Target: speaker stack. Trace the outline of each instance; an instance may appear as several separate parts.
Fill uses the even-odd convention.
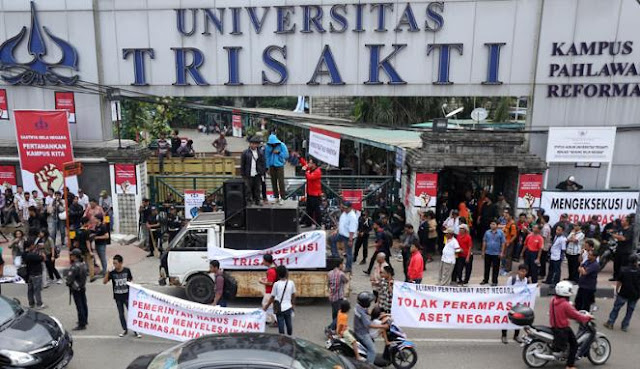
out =
[[[227,180],[223,185],[224,199],[225,225],[226,229],[241,230],[246,230],[246,213],[245,209],[246,201],[245,197],[246,193],[245,184],[242,179]]]

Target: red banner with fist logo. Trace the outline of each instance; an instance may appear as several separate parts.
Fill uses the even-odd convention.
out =
[[[25,191],[37,190],[41,193],[46,193],[48,189],[53,187],[54,191],[63,190],[63,164],[74,160],[72,147],[66,111],[48,111],[16,110],[15,115],[17,142],[20,160],[22,179]],[[66,180],[69,190],[75,193],[78,187],[76,177],[71,177]]]

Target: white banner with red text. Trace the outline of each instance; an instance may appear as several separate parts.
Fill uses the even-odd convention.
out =
[[[127,324],[129,329],[140,333],[178,341],[185,341],[205,335],[244,332],[265,332],[266,313],[262,309],[234,308],[225,308],[192,302],[150,290],[136,284],[129,283],[129,294]]]
[[[539,292],[536,284],[531,284],[527,286],[469,287],[455,287],[424,285],[401,282],[394,282],[392,314],[395,323],[402,327],[443,329],[484,329],[488,330],[519,329],[519,327],[510,323],[508,319],[508,311],[517,304],[529,305],[533,310]]]
[[[267,268],[262,265],[263,254],[272,254],[275,265],[284,265],[290,269],[305,269],[326,268],[326,235],[324,231],[312,231],[302,233],[283,242],[273,247],[262,250],[239,250],[220,248],[215,245],[210,243],[208,247],[208,256],[210,260],[218,260],[222,269],[248,269],[263,270]]]
[[[639,192],[635,191],[612,191],[602,192],[580,191],[576,192],[560,191],[542,191],[541,206],[550,219],[550,224],[555,224],[560,218],[561,214],[567,214],[569,223],[586,223],[594,216],[598,217],[598,222],[603,226],[617,219],[630,214],[635,214],[638,204]]]

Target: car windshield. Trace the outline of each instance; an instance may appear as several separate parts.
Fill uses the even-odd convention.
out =
[[[12,300],[2,296],[0,296],[0,327],[4,326],[8,322],[12,320],[23,312],[22,308],[19,304]]]
[[[296,348],[294,367],[298,369],[308,368],[319,369],[334,369],[338,368],[347,369],[353,369],[353,366],[346,360],[342,360],[340,356],[306,340],[295,338]]]

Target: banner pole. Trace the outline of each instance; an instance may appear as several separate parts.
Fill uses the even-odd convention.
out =
[[[605,189],[610,189],[610,180],[612,168],[612,161],[608,161],[610,162],[607,162],[607,169],[605,185]]]

